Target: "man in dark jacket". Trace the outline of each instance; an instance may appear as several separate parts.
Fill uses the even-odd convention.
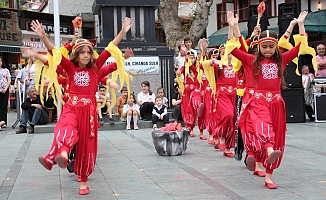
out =
[[[20,126],[18,131],[16,131],[16,134],[25,133],[27,132],[26,127],[27,129],[27,123],[29,119],[30,124],[30,128],[28,132],[29,133],[34,133],[34,129],[35,125],[40,125],[47,124],[48,122],[48,116],[45,111],[40,99],[40,97],[37,93],[35,87],[30,87],[28,90],[28,95],[29,97],[25,99],[21,106],[22,110],[22,114],[20,122]]]

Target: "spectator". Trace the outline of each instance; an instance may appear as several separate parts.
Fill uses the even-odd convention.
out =
[[[197,57],[197,51],[193,49],[192,48],[192,40],[188,37],[187,36],[184,40],[184,43],[186,47],[186,50],[187,52],[192,51],[194,52],[196,59]]]
[[[107,93],[106,89],[107,88],[103,85],[100,85],[99,88],[99,92],[96,93],[97,110],[99,117],[99,121],[101,125],[104,124],[104,120],[102,114],[103,113],[107,113],[109,116],[109,121],[110,125],[113,125],[114,123],[114,121],[112,117],[112,109],[110,108],[111,102],[110,98],[109,93]],[[106,92],[107,94],[106,96]]]
[[[166,96],[165,98],[165,93],[164,88],[161,87],[157,89],[157,96],[161,97],[163,99],[163,103],[168,109],[168,100]]]
[[[16,80],[20,82],[21,83],[17,85],[21,85],[20,86],[19,90],[21,95],[21,99],[24,99],[24,96],[23,95],[25,90],[25,86],[24,82],[25,83],[24,81],[26,80],[26,67],[24,66],[19,72],[17,76],[16,75]]]
[[[127,104],[124,105],[123,108],[122,116],[127,118],[127,121],[126,130],[130,130],[131,129],[130,126],[131,118],[133,117],[134,126],[134,130],[138,130],[138,123],[137,125],[138,118],[140,115],[139,105],[136,104],[135,94],[130,94],[130,96],[128,100]]]
[[[311,84],[314,78],[314,76],[313,74],[309,72],[309,67],[306,65],[305,64],[302,68],[302,83],[304,90],[305,108],[307,114],[311,122],[315,120],[314,116],[313,105],[313,89],[311,86]]]
[[[175,83],[174,86],[174,93],[172,97],[172,102],[173,110],[172,114],[173,112],[174,123],[178,123],[178,120],[182,120],[181,109],[181,105],[182,99],[181,101],[182,93],[182,92],[177,83]]]
[[[137,97],[138,103],[138,104],[140,107],[140,114],[142,119],[146,120],[150,120],[151,119],[145,118],[145,114],[152,114],[152,112],[154,105],[155,99],[155,95],[150,89],[150,85],[149,81],[143,81],[141,84],[142,90],[143,91],[139,93]]]
[[[49,91],[48,94],[48,98],[46,98],[46,94],[45,92],[43,96],[44,100],[44,107],[46,108],[45,111],[49,117],[49,114],[47,108],[54,108],[52,112],[53,115],[56,120],[57,112],[56,114],[57,110],[55,104],[54,106],[54,101],[51,91]]]
[[[20,126],[18,131],[16,131],[16,134],[25,133],[27,132],[26,127],[27,129],[27,123],[29,119],[30,125],[30,129],[27,133],[34,133],[34,129],[35,125],[40,125],[47,124],[48,122],[48,116],[45,111],[40,100],[40,96],[36,94],[38,93],[37,92],[34,86],[28,88],[28,96],[30,97],[25,99],[21,106],[22,110],[22,114],[20,122]]]
[[[1,126],[4,128],[7,126],[7,120],[8,106],[9,88],[11,81],[11,76],[9,71],[6,67],[2,57],[0,55],[0,121],[4,121],[5,123],[5,124]]]
[[[122,121],[124,122],[125,120],[126,119],[122,116],[124,105],[127,103],[128,93],[127,87],[122,87],[121,92],[121,94],[117,101],[116,105],[116,109],[117,109],[116,115],[120,116]]]
[[[179,56],[175,58],[174,64],[175,70],[179,69],[180,67],[184,66],[186,58],[187,50],[185,45],[184,44],[180,44],[178,47],[179,51]]]
[[[153,108],[152,115],[152,121],[154,130],[156,127],[157,129],[157,122],[158,120],[163,121],[165,125],[169,123],[169,117],[167,113],[167,109],[165,105],[163,103],[163,99],[160,97],[156,97],[155,100],[155,104]]]
[[[0,121],[0,131],[5,124],[5,122],[4,121]]]
[[[325,50],[325,46],[323,44],[319,44],[317,47],[317,54],[316,58],[318,69],[316,76],[319,77],[326,77],[326,61]]]
[[[35,61],[38,59],[35,57],[31,57],[33,56],[29,57],[29,58],[26,71],[25,88],[30,87],[35,85]]]

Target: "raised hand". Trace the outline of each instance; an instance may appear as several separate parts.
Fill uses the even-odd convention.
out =
[[[307,11],[303,11],[303,13],[302,11],[297,19],[295,18],[294,18],[297,22],[298,23],[303,23],[305,19],[308,14],[308,12]]]
[[[75,32],[72,39],[71,46],[74,46],[76,42],[79,38],[78,32]]]
[[[41,38],[47,37],[46,36],[46,34],[44,29],[42,25],[42,23],[41,23],[37,20],[33,20],[31,23],[31,29]]]
[[[204,38],[203,41],[202,46],[203,44],[203,48],[204,50],[208,48],[209,44],[208,40]]]
[[[131,18],[127,17],[126,17],[122,25],[122,26],[121,30],[125,33],[127,33],[130,29],[132,25],[132,23]]]
[[[32,57],[37,57],[38,54],[37,53],[34,49],[35,48],[31,47],[22,46],[21,48],[21,52],[24,54],[26,54]]]
[[[127,59],[134,56],[133,50],[129,48],[127,48],[124,53],[123,56],[126,60]]]
[[[234,15],[232,11],[228,11],[227,14],[227,21],[229,25],[230,26],[234,26],[235,25],[234,22]]]
[[[111,81],[109,84],[111,88],[117,89],[118,91],[119,87],[119,84],[114,81]]]

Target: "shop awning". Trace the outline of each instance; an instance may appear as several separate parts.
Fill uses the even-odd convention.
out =
[[[322,32],[326,33],[326,9],[322,10],[309,13],[306,18],[304,24],[305,24],[305,28],[307,32]]]
[[[16,53],[21,53],[21,49],[20,51],[21,45],[14,45],[12,44],[8,45],[10,44],[6,45],[0,44],[0,52]]]
[[[228,38],[228,27],[221,28],[223,29],[218,30],[212,34],[208,37],[209,41],[209,46],[218,46],[222,44],[226,43],[226,42]],[[268,20],[270,25],[268,28],[268,30],[272,30],[278,33],[279,31],[278,24],[277,26],[278,18],[272,18]],[[243,36],[246,38],[248,34],[248,31],[247,22],[243,22],[239,23],[239,28]]]

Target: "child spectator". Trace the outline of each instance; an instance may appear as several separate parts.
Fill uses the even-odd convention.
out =
[[[137,97],[138,103],[138,104],[140,107],[140,114],[142,119],[147,120],[151,120],[145,118],[145,114],[151,114],[154,106],[155,100],[155,95],[150,89],[150,85],[149,81],[143,81],[141,84],[142,90],[143,91],[139,93]]]
[[[102,114],[103,113],[108,113],[109,117],[109,121],[112,126],[114,123],[114,121],[112,117],[112,109],[110,109],[111,102],[109,94],[109,92],[106,96],[106,88],[104,85],[100,85],[99,88],[99,92],[96,93],[97,113],[98,112],[99,117],[99,121],[101,125],[104,124],[104,120]]]
[[[139,129],[137,124],[138,118],[140,115],[139,105],[136,104],[136,102],[135,95],[132,93],[129,98],[127,102],[123,107],[122,117],[127,118],[127,123],[126,130],[130,130],[131,129],[130,127],[131,117],[133,117],[134,126],[134,130],[138,130]]]
[[[155,100],[155,104],[153,108],[152,114],[152,121],[154,130],[156,127],[157,129],[157,121],[159,120],[163,121],[165,125],[168,124],[169,120],[169,117],[167,113],[167,107],[163,104],[163,100],[162,97],[156,97]]]
[[[161,87],[157,89],[157,96],[160,96],[162,98],[163,102],[163,103],[167,108],[168,106],[168,100],[165,96],[165,93],[164,88]]]
[[[128,93],[127,88],[128,87],[122,87],[121,92],[121,94],[117,101],[116,106],[117,111],[116,114],[117,116],[121,116],[122,121],[124,122],[125,120],[124,116],[123,118],[122,115],[124,106],[127,102]]]

